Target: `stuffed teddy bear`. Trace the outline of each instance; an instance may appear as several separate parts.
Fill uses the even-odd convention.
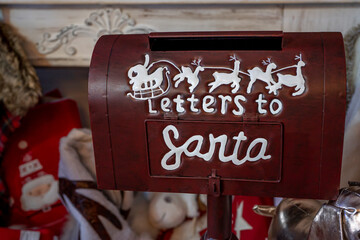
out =
[[[138,193],[134,203],[134,208],[130,211],[129,221],[131,228],[137,233],[149,233],[153,239],[162,240],[198,240],[205,232],[207,227],[206,200],[206,195],[187,194],[177,193],[144,193]],[[254,205],[264,205],[273,204],[273,199],[248,196],[234,196],[232,202],[232,231],[240,240],[240,234],[242,239],[266,239],[268,229],[270,224],[270,220],[264,217],[256,215],[252,210]]]
[[[190,239],[200,239],[200,232],[206,228],[206,213],[205,215],[206,196],[193,194],[175,193],[138,193],[134,203],[136,207],[130,212],[129,221],[131,228],[138,234],[146,232],[151,235],[155,239],[163,240]]]
[[[186,217],[190,218],[194,218],[199,216],[198,206],[197,199],[197,195],[193,194],[169,193],[153,193],[149,195],[151,200],[149,207],[149,219],[152,225],[162,230],[169,229],[179,226],[184,221]]]

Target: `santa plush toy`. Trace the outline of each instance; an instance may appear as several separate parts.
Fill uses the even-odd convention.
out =
[[[62,205],[59,198],[58,191],[57,165],[52,162],[57,163],[56,157],[58,150],[58,139],[54,137],[37,145],[32,147],[22,158],[19,162],[15,173],[11,175],[12,181],[7,181],[10,191],[12,202],[12,224],[25,225],[26,227],[51,228],[57,236],[61,233],[62,223],[66,222],[66,218],[67,214],[66,210]],[[15,169],[9,167],[10,172]]]
[[[4,179],[9,190],[11,207],[11,218],[10,227],[26,230],[38,230],[42,229],[42,236],[46,231],[47,235],[60,236],[63,228],[68,219],[68,214],[66,209],[61,203],[58,192],[58,185],[59,143],[61,137],[66,136],[72,129],[81,127],[76,103],[68,99],[53,102],[41,104],[30,110],[28,114],[23,118],[21,126],[14,133],[9,140],[4,156],[4,160],[2,166],[4,170]],[[14,232],[9,230],[9,234]]]

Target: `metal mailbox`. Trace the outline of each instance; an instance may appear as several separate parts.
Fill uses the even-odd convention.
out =
[[[89,101],[98,183],[101,188],[146,191],[155,191],[234,195],[278,196],[287,197],[322,198],[329,199],[335,197],[339,186],[346,99],[345,63],[343,41],[340,33],[229,32],[202,32],[198,33],[157,33],[137,35],[110,35],[101,37],[96,44],[92,58],[89,76]]]

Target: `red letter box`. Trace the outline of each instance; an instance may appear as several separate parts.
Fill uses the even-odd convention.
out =
[[[320,198],[333,198],[338,191],[341,165],[346,92],[345,65],[343,41],[340,33],[229,32],[206,32],[202,33],[159,33],[136,35],[111,35],[101,37],[95,47],[90,68],[89,83],[89,99],[98,183],[101,188],[146,191],[158,191],[232,195],[245,195]]]

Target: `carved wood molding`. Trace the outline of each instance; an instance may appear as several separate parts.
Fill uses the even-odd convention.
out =
[[[50,54],[62,49],[69,56],[74,56],[77,52],[77,48],[72,44],[75,39],[83,37],[94,39],[94,44],[100,36],[108,34],[127,34],[148,33],[155,30],[151,28],[143,25],[137,25],[135,20],[118,8],[107,8],[105,9],[101,9],[94,12],[90,13],[89,17],[85,19],[83,24],[79,25],[74,24],[63,27],[58,33],[53,33],[45,32],[41,41],[36,44],[38,51],[42,54]]]
[[[31,62],[37,66],[79,66],[88,67],[90,62],[92,50],[97,39],[101,34],[116,33],[147,33],[153,30],[162,32],[195,31],[282,31],[286,32],[293,31],[299,32],[326,31],[340,31],[344,34],[355,24],[360,23],[360,4],[344,4],[292,5],[251,4],[244,6],[240,4],[226,5],[188,5],[184,4],[172,5],[117,5],[109,6],[108,12],[100,5],[52,5],[42,6],[34,4],[20,5],[3,6],[1,10],[4,22],[11,24],[24,38],[24,48]]]

